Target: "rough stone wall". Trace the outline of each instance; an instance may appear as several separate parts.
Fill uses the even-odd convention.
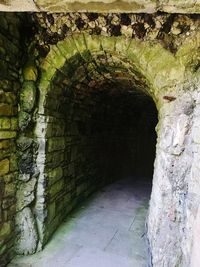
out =
[[[149,222],[148,226],[151,243],[153,259],[153,266],[158,266],[162,264],[164,266],[191,266],[192,239],[195,238],[193,226],[197,217],[199,202],[199,194],[200,190],[198,178],[199,174],[198,164],[199,160],[198,150],[199,144],[198,145],[199,132],[198,128],[199,114],[199,91],[192,95],[186,91],[180,95],[177,91],[178,100],[168,105],[163,105],[160,111],[160,118],[158,128],[158,133],[157,156],[155,164],[155,168],[153,188],[150,211]],[[190,86],[194,88],[194,84],[190,80]],[[176,238],[172,243],[171,235]]]
[[[17,135],[18,125],[17,114],[18,116],[18,95],[20,88],[19,74],[21,49],[19,30],[20,24],[20,17],[15,14],[9,13],[1,13],[0,16],[0,92],[0,265],[1,267],[5,266],[14,255],[14,245],[16,232],[15,231],[15,222],[14,222],[16,211],[16,183],[18,175],[18,170],[16,154],[16,144],[15,139]]]
[[[62,13],[58,14],[36,13],[33,16],[33,21],[37,29],[36,37],[38,40],[39,51],[41,52],[41,56],[45,56],[50,51],[50,45],[54,45],[63,40],[72,34],[79,34],[82,32],[92,35],[99,35],[107,37],[116,37],[121,36],[128,40],[134,39],[139,40],[143,40],[147,42],[152,42],[156,44],[161,44],[166,49],[175,55],[179,48],[189,36],[195,34],[200,25],[199,15],[195,15],[169,14],[165,13],[145,14],[135,14],[97,13],[77,13]]]

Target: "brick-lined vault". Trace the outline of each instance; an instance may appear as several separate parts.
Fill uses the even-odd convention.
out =
[[[199,15],[163,14],[127,14],[69,13],[53,14],[40,13],[25,15],[19,14],[15,17],[28,23],[19,24],[10,22],[6,15],[2,14],[5,29],[0,36],[0,40],[5,40],[6,30],[15,31],[6,40],[20,39],[13,47],[13,53],[9,49],[5,50],[5,80],[2,84],[2,90],[0,146],[1,152],[0,170],[2,187],[0,200],[2,213],[0,213],[2,229],[0,235],[3,248],[0,252],[3,260],[3,266],[12,258],[14,245],[17,254],[32,254],[42,249],[69,211],[99,187],[125,175],[150,176],[154,171],[152,192],[148,220],[148,236],[152,265],[156,267],[165,266],[190,266],[190,261],[195,261],[196,249],[199,245],[194,233],[198,225],[200,192],[198,161],[199,156]],[[13,61],[8,60],[14,54],[21,63],[13,69]],[[155,152],[155,125],[157,134],[157,143]],[[23,39],[19,33],[23,29]],[[22,55],[18,52],[23,46]],[[152,169],[155,154],[154,170]],[[12,75],[6,75],[12,70]]]
[[[81,57],[80,53],[76,54],[65,63],[61,71],[57,71],[50,83],[48,92],[45,96],[44,104],[36,129],[39,139],[39,145],[45,139],[46,150],[38,154],[37,162],[41,168],[41,156],[44,160],[44,171],[41,182],[44,187],[45,194],[47,198],[43,212],[50,211],[44,219],[45,223],[42,234],[45,242],[70,210],[78,203],[99,187],[124,176],[146,176],[151,178],[153,171],[153,163],[155,155],[155,128],[157,121],[157,112],[154,102],[145,90],[146,85],[144,80],[135,73],[128,73],[127,67],[123,66],[121,60],[103,52],[93,56],[88,51]],[[40,198],[37,198],[36,207],[40,202]]]

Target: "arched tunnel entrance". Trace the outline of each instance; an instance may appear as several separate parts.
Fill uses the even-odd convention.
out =
[[[49,210],[47,217],[45,236],[44,240],[49,238],[57,226],[76,205],[81,203],[87,196],[104,186],[121,179],[126,178],[131,178],[137,180],[152,180],[153,172],[153,164],[155,156],[155,148],[156,140],[155,127],[157,123],[157,111],[154,103],[151,97],[145,91],[144,84],[140,81],[136,81],[122,69],[115,67],[106,66],[104,61],[104,56],[99,56],[102,62],[95,77],[94,70],[88,73],[88,66],[79,64],[70,80],[70,85],[66,79],[66,74],[61,72],[57,74],[51,83],[51,88],[47,94],[44,107],[47,120],[46,136],[47,140],[45,170],[47,181],[47,186],[45,190],[47,195],[47,206]],[[71,67],[77,59],[77,57],[71,59]]]
[[[90,72],[87,64],[80,64],[81,58],[77,55],[69,60],[66,66],[53,77],[44,101],[44,109],[45,127],[40,120],[39,129],[45,136],[45,146],[42,138],[40,145],[37,162],[42,165],[44,176],[39,176],[35,211],[38,230],[41,231],[39,243],[44,246],[57,228],[65,220],[68,226],[73,219],[72,226],[79,224],[79,218],[75,210],[75,215],[71,211],[78,206],[83,206],[87,197],[96,192],[101,195],[100,202],[91,206],[93,216],[100,221],[95,221],[91,228],[90,217],[88,217],[88,236],[95,235],[98,240],[98,233],[103,232],[105,237],[103,248],[106,252],[107,246],[115,233],[122,227],[124,236],[128,235],[128,251],[134,249],[141,261],[147,261],[146,255],[138,255],[146,253],[142,250],[138,252],[137,246],[141,248],[144,244],[132,239],[135,231],[141,240],[145,237],[145,223],[150,195],[156,144],[156,136],[155,129],[157,122],[157,110],[153,100],[146,90],[145,81],[140,77],[136,80],[119,64],[112,67],[104,62],[105,56],[100,57],[102,62]],[[114,230],[112,225],[101,227],[101,217],[102,213],[98,214],[101,209],[109,214],[103,213],[104,218],[111,214],[115,217]],[[85,239],[77,237],[77,244],[84,246]],[[131,252],[125,261],[135,260]],[[63,231],[67,243],[70,234],[67,226],[68,238]],[[70,73],[65,72],[70,63]],[[132,224],[136,219],[136,231]],[[73,67],[78,58],[78,67]],[[111,237],[109,230],[110,226],[113,230]],[[83,224],[87,225],[87,215],[85,220]],[[87,203],[88,213],[91,213]],[[122,218],[126,218],[125,223]]]

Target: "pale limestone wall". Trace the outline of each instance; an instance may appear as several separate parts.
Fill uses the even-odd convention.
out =
[[[98,0],[77,0],[79,1],[71,0],[58,0],[60,1],[51,0],[45,1],[47,0],[2,0],[0,3],[0,10],[5,11],[33,11],[60,12],[116,12],[149,13],[153,13],[159,11],[167,12],[172,13],[200,13],[200,0],[189,0],[185,1],[181,0],[161,0],[157,1],[153,0]]]
[[[199,207],[197,214],[194,225],[193,230],[194,237],[193,244],[192,254],[191,261],[191,267],[196,267],[200,266],[199,248],[200,246],[200,237],[199,239],[200,233],[200,209]]]
[[[199,199],[200,185],[198,180],[196,180],[199,174],[198,165],[198,145],[196,142],[194,134],[192,130],[198,119],[195,115],[198,109],[197,100],[190,93],[186,93],[173,92],[178,99],[170,104],[164,104],[160,110],[159,116],[160,118],[157,128],[158,132],[157,155],[155,163],[155,168],[149,218],[148,225],[148,231],[152,248],[153,262],[154,266],[190,266],[190,257],[192,249],[193,229],[193,224],[197,214],[199,203]],[[172,235],[174,240],[172,242]]]

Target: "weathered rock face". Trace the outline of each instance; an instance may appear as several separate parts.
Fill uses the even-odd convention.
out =
[[[26,255],[28,254],[32,254],[36,251],[38,239],[37,229],[36,227],[34,218],[30,208],[27,207],[17,214],[16,219],[16,223],[19,228],[19,238],[17,238],[16,245],[16,251],[17,253]]]
[[[21,254],[34,253],[42,248],[56,228],[71,209],[94,190],[108,181],[107,177],[115,176],[121,172],[119,168],[114,174],[112,169],[130,161],[136,164],[136,145],[139,139],[136,129],[141,130],[142,139],[151,138],[156,121],[156,111],[151,99],[156,103],[159,122],[157,128],[158,139],[152,193],[148,221],[148,234],[152,265],[156,267],[165,266],[197,266],[195,258],[197,254],[198,240],[194,239],[194,231],[198,228],[200,195],[199,180],[199,80],[199,48],[200,44],[199,19],[198,15],[160,14],[72,13],[51,14],[39,13],[29,16],[29,23],[25,24],[26,39],[19,43],[18,25],[20,15],[7,14],[0,17],[3,25],[0,37],[2,41],[1,81],[0,126],[0,201],[1,205],[0,214],[2,245],[0,256],[4,266],[11,256],[14,238],[14,226],[13,217],[16,217],[16,251]],[[146,1],[142,4],[140,0],[139,12],[144,9],[149,12],[149,7],[163,9],[172,7],[175,2],[160,3],[159,8],[154,2]],[[180,8],[182,12],[198,12],[198,2],[191,1],[184,4],[176,0],[176,8]],[[23,42],[24,56],[19,85],[19,50]],[[90,4],[82,1],[76,3],[72,1],[70,5],[79,10],[81,5]],[[47,8],[43,1],[37,1],[37,5],[52,11],[50,2]],[[132,175],[136,170],[124,164],[123,168]],[[109,154],[112,161],[107,165],[104,154]],[[150,120],[149,133],[145,132],[145,127]],[[62,0],[62,5],[66,7],[70,4]],[[112,2],[104,1],[103,8]],[[128,144],[124,145],[124,140],[129,140]],[[125,2],[118,1],[121,7]],[[17,103],[20,107],[17,114]],[[4,36],[9,32],[9,38]],[[9,41],[14,39],[14,45]],[[121,155],[127,155],[122,160]],[[17,129],[17,116],[19,121]],[[131,145],[132,151],[128,150]]]
[[[198,194],[199,190],[199,182],[194,186],[194,178],[197,174],[193,169],[197,167],[195,163],[196,153],[195,151],[197,147],[193,140],[192,132],[192,128],[196,120],[195,114],[199,108],[195,100],[188,92],[179,96],[177,100],[170,104],[170,109],[166,104],[161,108],[159,125],[157,151],[157,158],[155,164],[154,182],[150,209],[149,222],[148,226],[149,230],[149,235],[152,248],[153,262],[156,267],[164,263],[164,266],[190,266],[190,262],[192,231],[191,231],[197,212],[199,204]],[[172,242],[171,236],[174,236],[174,242]]]

